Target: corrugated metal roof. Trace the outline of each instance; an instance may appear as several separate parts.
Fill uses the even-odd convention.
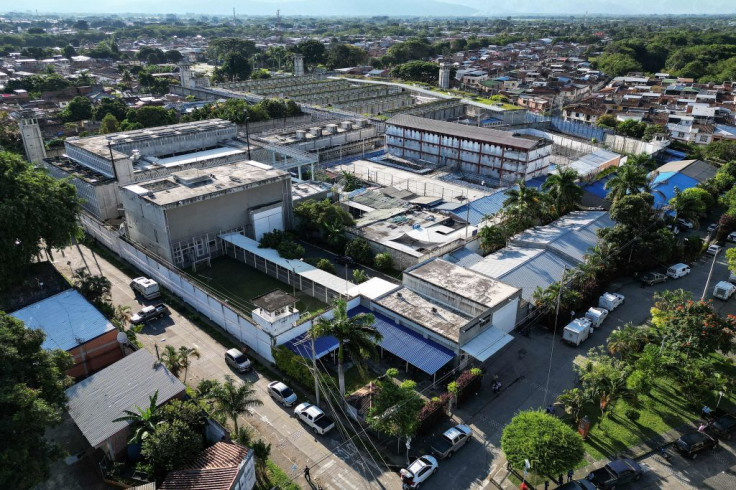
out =
[[[400,358],[406,361],[431,376],[454,358],[455,354],[450,350],[429,339],[425,339],[422,335],[407,328],[399,325],[389,318],[379,313],[371,311],[361,305],[349,311],[351,317],[361,313],[373,314],[376,320],[374,326],[383,336],[380,346]]]
[[[544,289],[561,279],[565,265],[569,271],[575,265],[566,261],[561,257],[550,251],[545,251],[530,260],[498,278],[504,282],[522,289],[522,298],[531,303],[535,289],[538,287]]]
[[[295,353],[307,359],[312,359],[312,343],[307,331],[291,340],[283,344],[286,347]],[[326,336],[315,339],[314,344],[314,349],[315,357],[318,359],[339,348],[339,341],[333,336]]]
[[[104,316],[75,289],[69,289],[16,311],[10,315],[22,321],[28,328],[39,329],[45,332],[46,338],[42,346],[46,349],[60,349],[66,351],[70,350],[115,328]]]
[[[111,422],[122,415],[124,410],[135,411],[137,406],[143,408],[150,406],[149,397],[158,391],[157,403],[159,406],[185,391],[185,385],[162,365],[157,363],[155,358],[145,349],[141,349],[89,377],[66,390],[69,401],[68,406],[69,413],[91,446],[96,447],[125,428],[128,422]]]
[[[492,144],[528,150],[551,143],[541,138],[532,138],[515,136],[510,132],[437,120],[402,114],[393,117],[386,122],[387,126],[393,125],[402,127],[448,135],[460,138],[480,141]]]
[[[544,249],[536,248],[526,248],[509,246],[489,255],[482,260],[469,267],[473,270],[492,278],[498,278],[523,265],[523,264],[544,252]]]
[[[461,267],[469,268],[474,265],[483,260],[482,256],[464,247],[445,256],[445,260],[450,262]]]
[[[503,189],[459,207],[453,210],[452,213],[456,218],[464,221],[466,220],[473,225],[477,225],[486,219],[486,217],[496,214],[503,209],[503,203],[508,197],[507,193],[508,189]]]
[[[514,339],[514,337],[494,327],[491,327],[486,330],[472,339],[472,340],[460,348],[479,361],[484,362],[499,351]]]

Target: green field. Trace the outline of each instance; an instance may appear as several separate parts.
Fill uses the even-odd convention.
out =
[[[198,268],[197,272],[187,271],[193,276],[228,299],[229,304],[249,315],[254,307],[251,300],[256,297],[276,289],[280,289],[290,294],[294,291],[292,287],[243,263],[227,257],[221,257],[212,261],[211,268]],[[297,307],[301,313],[312,312],[327,308],[326,304],[302,292],[297,290],[296,295],[298,299]]]

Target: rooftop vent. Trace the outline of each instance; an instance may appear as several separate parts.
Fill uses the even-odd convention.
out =
[[[212,181],[211,176],[205,173],[200,173],[196,171],[184,171],[182,172],[174,173],[173,176],[176,181],[177,182],[188,187],[194,187],[192,186],[208,183]]]

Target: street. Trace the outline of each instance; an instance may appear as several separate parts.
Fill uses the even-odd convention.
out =
[[[293,408],[286,408],[274,402],[267,393],[267,385],[271,380],[254,371],[243,375],[237,374],[226,365],[224,358],[225,347],[171,307],[171,317],[148,323],[138,338],[146,349],[154,353],[168,345],[178,347],[182,345],[196,348],[200,354],[200,359],[193,359],[186,382],[190,386],[196,386],[201,380],[210,379],[224,380],[226,375],[247,378],[254,382],[254,386],[261,394],[263,405],[254,409],[254,416],[245,418],[241,421],[255,429],[255,437],[272,444],[271,459],[303,488],[311,488],[303,476],[304,467],[309,466],[313,483],[327,490],[378,488],[391,489],[400,488],[398,474],[388,471],[381,460],[375,461],[364,451],[356,451],[351,443],[344,443],[337,429],[326,436],[316,436],[292,416]],[[83,245],[65,248],[62,254],[56,256],[55,266],[69,278],[76,268],[88,267],[92,274],[102,274],[112,282],[111,294],[114,305],[129,305],[133,314],[146,304],[156,304],[159,300],[142,301],[136,298],[128,283],[133,279]]]

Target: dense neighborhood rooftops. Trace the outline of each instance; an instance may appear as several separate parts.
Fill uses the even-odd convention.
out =
[[[68,351],[115,328],[104,316],[75,289],[69,289],[42,300],[14,312],[12,316],[24,322],[27,327],[41,330],[47,335],[43,345],[44,349],[59,349]]]
[[[150,403],[148,398],[158,392],[157,405],[161,405],[167,401],[182,394],[185,390],[183,383],[174,376],[145,349],[140,349],[124,358],[67,389],[68,405],[69,413],[91,446],[96,447],[126,427],[128,422],[112,422],[122,416],[124,410],[135,410],[135,407],[147,407]]]
[[[408,115],[397,115],[388,120],[386,124],[422,131],[426,131],[453,136],[458,138],[475,140],[496,145],[528,150],[551,144],[544,139],[530,136],[516,135],[510,132],[481,127],[471,126]]]
[[[517,293],[518,289],[473,271],[441,259],[435,259],[407,270],[403,274],[410,275],[481,305],[492,308]]]

